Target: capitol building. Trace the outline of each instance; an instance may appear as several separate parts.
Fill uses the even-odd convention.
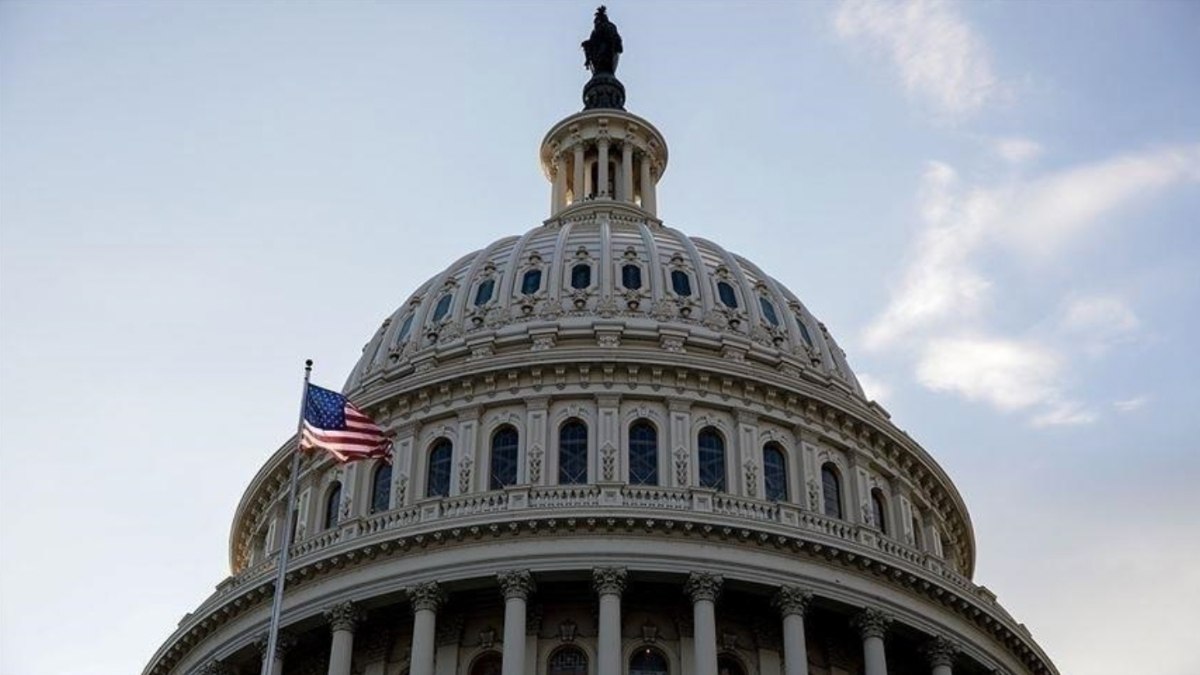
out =
[[[584,89],[584,109],[553,124],[540,145],[541,166],[549,183],[548,218],[538,226],[467,253],[415,290],[371,336],[343,392],[386,430],[394,445],[391,459],[338,463],[323,453],[303,453],[294,520],[286,507],[295,437],[283,444],[250,480],[234,516],[229,546],[231,575],[181,622],[149,662],[143,675],[253,675],[265,669],[274,675],[1054,675],[1059,672],[1023,625],[972,579],[976,553],[973,529],[963,497],[935,459],[865,396],[836,340],[800,299],[752,261],[673,227],[655,189],[668,167],[668,143],[654,124],[625,110],[625,88],[615,75],[623,45],[602,9],[584,48],[592,75]],[[265,646],[280,547],[291,537],[279,641],[271,654]]]

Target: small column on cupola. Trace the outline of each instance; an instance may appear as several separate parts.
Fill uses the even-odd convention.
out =
[[[551,183],[551,217],[591,206],[630,208],[657,217],[656,186],[665,169],[667,161],[667,146],[660,132],[644,119],[625,111],[625,87],[614,75],[624,46],[616,26],[608,18],[605,7],[600,6],[595,13],[593,32],[582,44],[586,67],[593,75],[583,88],[584,110],[568,117],[555,125],[543,140],[540,153],[543,170]]]

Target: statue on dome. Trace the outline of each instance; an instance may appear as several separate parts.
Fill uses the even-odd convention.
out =
[[[613,75],[617,67],[619,57],[623,50],[621,38],[615,25],[608,19],[606,7],[602,5],[596,10],[594,20],[594,28],[589,38],[581,44],[586,56],[585,65],[594,75],[604,74]]]

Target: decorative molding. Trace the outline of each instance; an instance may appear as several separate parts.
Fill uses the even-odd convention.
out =
[[[466,493],[470,491],[471,478],[473,462],[472,458],[468,456],[463,456],[459,463],[458,479],[460,493]]]
[[[720,595],[724,581],[723,576],[706,572],[691,572],[684,586],[684,591],[693,603],[704,601],[715,602]]]
[[[528,453],[528,477],[530,483],[540,483],[544,452],[540,444],[532,444]]]
[[[625,567],[598,567],[592,569],[593,585],[598,595],[621,595],[627,585],[628,573]]]
[[[528,600],[535,588],[535,583],[529,570],[508,570],[497,574],[497,580],[501,587],[502,593],[505,599],[515,599]]]
[[[559,624],[559,637],[561,642],[574,642],[577,634],[577,624],[569,618]]]
[[[606,443],[601,449],[601,463],[603,480],[610,482],[616,480],[615,464],[617,451],[616,447],[610,443]]]

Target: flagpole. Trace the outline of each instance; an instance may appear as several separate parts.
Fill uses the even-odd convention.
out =
[[[261,671],[261,675],[272,675],[273,666],[277,647],[286,573],[289,557],[289,550],[292,543],[292,530],[296,525],[293,521],[296,504],[296,496],[300,463],[299,446],[303,429],[304,416],[313,361],[306,359],[304,378],[296,435],[296,448],[292,451],[291,471],[283,541],[279,556],[266,650]]]

